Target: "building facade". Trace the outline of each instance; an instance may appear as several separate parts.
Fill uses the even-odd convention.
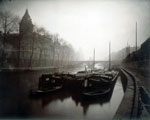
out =
[[[23,68],[41,67],[48,66],[52,66],[52,48],[50,44],[52,44],[51,39],[45,39],[47,38],[43,35],[41,35],[33,31],[34,26],[33,24],[30,16],[28,10],[26,10],[24,15],[21,20],[19,24],[19,33],[7,33],[7,38],[4,47],[4,57],[3,62],[4,68],[14,68],[18,67]]]
[[[29,69],[47,67],[58,67],[63,65],[64,66],[71,64],[71,62],[69,62],[74,60],[76,55],[73,48],[68,44],[63,44],[59,38],[57,34],[53,35],[45,32],[44,34],[39,32],[37,28],[33,25],[32,20],[29,14],[28,10],[26,10],[19,24],[19,32],[17,33],[7,33],[6,36],[7,36],[4,45],[2,46],[1,47],[4,54],[2,56],[0,52],[0,56],[1,64],[2,62],[1,68],[14,68]],[[1,33],[0,35],[0,39],[2,42],[1,37],[3,40],[3,33]]]

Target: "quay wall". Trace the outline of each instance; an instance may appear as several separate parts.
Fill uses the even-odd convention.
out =
[[[113,119],[134,119],[134,118],[136,119],[137,118],[138,102],[138,90],[136,80],[134,76],[130,73],[124,69],[121,69],[122,72],[125,76],[124,80],[125,78],[127,81],[127,85],[125,90],[123,99]]]

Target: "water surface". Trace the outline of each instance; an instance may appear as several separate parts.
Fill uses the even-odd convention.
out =
[[[115,114],[122,99],[124,94],[123,92],[122,83],[120,78],[119,76],[117,80],[113,90],[109,95],[101,98],[97,100],[90,100],[90,101],[82,98],[82,97],[78,92],[74,91],[66,90],[62,90],[54,94],[53,94],[39,98],[31,98],[29,95],[30,89],[37,89],[38,81],[38,80],[42,73],[46,73],[44,72],[33,72],[29,71],[31,72],[15,73],[0,73],[0,118],[36,118],[38,117],[54,119],[92,119],[90,120],[97,119],[112,119]]]

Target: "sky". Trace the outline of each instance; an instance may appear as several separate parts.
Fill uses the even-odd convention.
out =
[[[26,9],[28,9],[30,15],[33,23],[41,27],[43,27],[51,33],[58,33],[60,38],[62,38],[68,42],[74,47],[77,52],[83,53],[84,59],[88,60],[93,58],[93,53],[94,47],[96,52],[96,60],[105,60],[108,58],[109,40],[111,43],[111,52],[115,52],[127,46],[127,42],[131,46],[135,46],[135,27],[137,21],[137,29],[138,47],[150,36],[150,0],[91,0],[11,0],[11,2],[6,1],[0,2],[0,7],[3,9],[7,9],[17,15],[21,18],[25,12]]]

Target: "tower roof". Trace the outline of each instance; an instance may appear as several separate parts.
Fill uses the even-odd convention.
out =
[[[24,15],[24,16],[29,17],[30,17],[28,11],[28,9],[26,9],[26,11]]]
[[[32,23],[28,10],[27,8],[24,15],[22,18],[21,22],[26,22],[24,21],[28,22],[27,21]]]
[[[23,16],[21,21],[20,22],[20,34],[32,33],[33,31],[33,26],[32,21],[28,12],[28,9],[26,9],[24,16]]]

